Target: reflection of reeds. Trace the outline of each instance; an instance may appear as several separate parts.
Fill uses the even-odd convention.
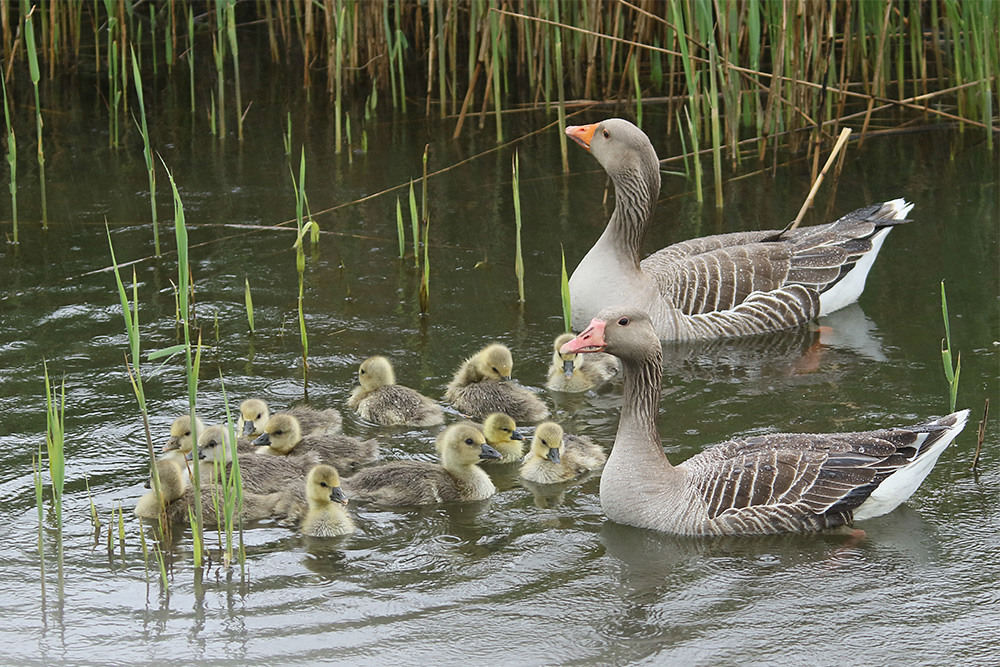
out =
[[[17,157],[16,148],[16,139],[13,130],[7,97],[6,80],[0,75],[0,84],[2,88],[5,118],[7,133],[7,160],[9,167],[9,190],[11,197],[11,214],[13,230],[12,244],[19,244],[17,210],[16,161]]]
[[[519,186],[519,159],[518,154],[516,151],[512,163],[512,171],[513,175],[512,180],[513,199],[515,218],[515,273],[518,283],[519,303],[525,303],[524,280],[524,266],[522,252],[521,232],[522,222],[520,203]]]
[[[44,367],[46,398],[46,450],[53,505],[56,517],[57,569],[61,581],[63,569],[63,550],[62,546],[63,512],[62,502],[65,479],[65,459],[64,446],[66,394],[64,379],[60,394],[56,394],[51,385],[46,362]]]

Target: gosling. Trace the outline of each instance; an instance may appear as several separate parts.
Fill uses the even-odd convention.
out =
[[[560,348],[575,337],[572,333],[564,333],[555,338],[553,358],[548,371],[547,389],[569,393],[579,393],[587,391],[614,378],[619,372],[619,362],[614,356],[604,353],[580,354],[573,353],[561,354]]]
[[[302,433],[309,435],[314,434],[337,433],[341,432],[342,426],[342,418],[339,412],[334,407],[323,410],[317,410],[304,406],[296,406],[280,414],[290,414],[296,417],[299,421]],[[265,425],[272,415],[269,406],[264,400],[255,398],[243,401],[240,406],[240,415],[237,426],[237,432],[243,436],[253,439],[263,434]]]
[[[319,462],[319,457],[314,454],[301,457],[262,457],[254,453],[247,453],[237,447],[241,483],[245,491],[263,494],[284,491],[291,485],[304,479],[310,469]],[[232,470],[233,449],[229,443],[228,431],[219,424],[207,429],[199,439],[199,459],[206,462],[213,462],[228,465],[227,472]]]
[[[516,429],[516,422],[508,415],[501,413],[493,413],[488,416],[482,426],[483,433],[488,444],[500,453],[501,459],[483,459],[480,463],[512,463],[521,461],[524,455],[524,436]]]
[[[187,477],[180,465],[172,459],[164,459],[155,463],[160,484],[162,503],[158,501],[155,490],[151,490],[138,499],[134,512],[138,517],[146,519],[157,519],[164,511],[170,523],[188,522],[194,501],[194,492],[187,482]],[[280,499],[282,493],[260,494],[244,491],[242,504],[239,516],[243,521],[255,521],[270,518],[274,515],[276,506]],[[204,484],[202,491],[202,520],[207,525],[215,525],[219,523],[219,517],[214,510],[221,491],[219,488],[210,484]]]
[[[320,537],[332,537],[354,532],[355,527],[345,508],[348,501],[341,488],[337,470],[332,466],[321,464],[311,469],[306,479],[306,494],[308,501],[308,512],[302,521],[300,531],[305,535]]]
[[[520,476],[529,481],[544,484],[567,482],[585,473],[603,466],[607,458],[602,449],[588,438],[577,436],[564,436],[562,427],[553,422],[546,422],[538,426],[534,435],[529,453],[520,469]]]
[[[170,428],[170,435],[162,449],[163,453],[161,460],[169,459],[173,460],[183,467],[186,463],[186,458],[193,450],[194,441],[193,440],[190,415],[182,415],[173,421]],[[200,418],[195,417],[196,433],[201,434],[206,428]]]
[[[503,344],[491,344],[468,359],[461,365],[447,389],[446,398],[456,409],[477,419],[481,419],[494,412],[506,413],[517,422],[533,423],[546,418],[549,414],[549,410],[534,392],[510,381],[513,363],[511,351]]]
[[[318,458],[320,462],[334,466],[341,475],[348,475],[360,466],[377,460],[379,453],[379,444],[374,440],[362,440],[341,434],[314,434],[303,436],[301,427],[297,418],[289,413],[273,415],[264,427],[264,432],[252,442],[257,448],[257,454],[262,454],[293,458],[306,457]]]
[[[353,477],[344,481],[346,489],[354,499],[390,506],[402,506],[485,500],[495,494],[496,488],[486,473],[475,464],[481,459],[495,459],[500,457],[500,453],[487,444],[483,434],[475,425],[459,423],[450,426],[442,432],[436,445],[441,454],[441,464],[418,461],[394,461],[361,470]]]
[[[367,421],[382,425],[403,425],[425,427],[441,424],[444,420],[443,411],[439,405],[429,398],[410,388],[396,384],[393,367],[388,359],[382,356],[372,356],[362,362],[359,367],[356,381],[359,385],[353,390],[346,405]]]

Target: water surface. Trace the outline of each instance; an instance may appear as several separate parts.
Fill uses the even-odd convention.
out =
[[[246,530],[247,570],[192,566],[190,532],[181,528],[165,546],[170,586],[165,591],[141,550],[140,523],[129,515],[147,471],[144,432],[123,362],[126,339],[103,226],[107,220],[119,260],[136,271],[145,351],[174,345],[176,264],[166,180],[159,181],[164,257],[153,260],[145,170],[134,131],[119,151],[107,150],[106,118],[85,89],[48,123],[49,231],[30,221],[39,219],[37,178],[27,157],[19,174],[22,246],[0,245],[0,639],[8,664],[428,664],[476,660],[478,664],[992,664],[1000,615],[1000,436],[988,427],[979,474],[970,473],[976,425],[988,396],[998,408],[998,160],[976,133],[945,129],[877,138],[850,152],[836,190],[825,186],[805,224],[832,219],[862,205],[902,196],[915,203],[911,222],[890,234],[859,303],[803,329],[753,340],[667,347],[660,429],[668,456],[676,462],[730,436],[786,431],[843,431],[912,423],[949,410],[940,360],[940,280],[947,283],[954,345],[963,354],[959,407],[972,407],[973,419],[914,497],[895,513],[858,525],[864,532],[734,539],[681,539],[612,524],[601,514],[596,476],[555,493],[534,495],[509,471],[496,472],[500,493],[485,503],[394,511],[356,506],[358,534],[335,540],[310,539],[269,523]],[[273,86],[245,93],[254,100],[245,142],[215,140],[162,90],[151,121],[156,145],[178,181],[190,230],[198,323],[205,343],[199,397],[201,413],[213,422],[224,415],[222,376],[230,400],[259,395],[279,407],[299,402],[343,408],[357,364],[372,352],[392,357],[400,381],[439,398],[459,361],[494,339],[514,349],[516,379],[541,389],[554,337],[561,329],[559,293],[560,245],[572,268],[600,233],[614,199],[603,202],[605,179],[594,159],[574,149],[569,176],[559,174],[558,138],[545,115],[510,115],[505,130],[519,140],[527,302],[517,305],[510,175],[513,147],[496,148],[490,130],[451,140],[452,123],[386,115],[367,123],[368,153],[334,153],[328,105]],[[806,162],[783,155],[789,166],[726,184],[724,211],[697,204],[685,179],[666,176],[647,250],[700,234],[782,226],[794,216],[810,185]],[[43,362],[66,387],[68,461],[62,582],[56,577],[54,517],[45,515],[46,587],[41,591],[31,457],[45,441]],[[432,172],[474,158],[429,180],[431,314],[420,317],[412,258],[397,259],[395,205],[404,190],[345,205],[418,177],[427,142]],[[295,216],[287,163],[298,165],[298,147],[306,149],[308,199],[324,234],[307,261],[305,306],[310,343],[308,395],[304,392],[296,310],[297,283],[292,230],[272,227]],[[569,432],[585,433],[609,448],[617,425],[620,386],[578,396],[541,393]],[[186,405],[185,381],[177,361],[143,364],[157,445]],[[345,432],[380,438],[386,458],[432,458],[434,431],[374,428],[345,413]],[[107,550],[107,521],[117,507],[125,508],[125,547]],[[653,109],[646,118],[662,157],[680,150]],[[292,111],[295,156],[287,158],[280,140],[286,111]],[[253,290],[257,332],[249,335],[243,301],[245,279]],[[89,516],[91,499],[105,528],[96,541]],[[31,136],[33,118],[18,117],[19,136]],[[3,232],[9,233],[9,201],[3,199]],[[594,109],[578,120],[597,120],[609,112]]]

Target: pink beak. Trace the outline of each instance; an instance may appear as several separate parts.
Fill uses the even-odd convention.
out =
[[[606,322],[595,317],[586,329],[572,340],[563,345],[560,349],[560,354],[577,353],[598,352],[602,351],[606,348],[605,333]]]

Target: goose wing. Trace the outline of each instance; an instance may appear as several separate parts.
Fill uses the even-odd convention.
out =
[[[906,428],[860,433],[836,434],[780,434],[729,441],[691,458],[684,466],[689,472],[695,495],[702,500],[708,519],[730,533],[768,533],[801,530],[812,530],[849,523],[854,509],[861,505],[888,476],[910,463],[923,451],[921,434]]]

